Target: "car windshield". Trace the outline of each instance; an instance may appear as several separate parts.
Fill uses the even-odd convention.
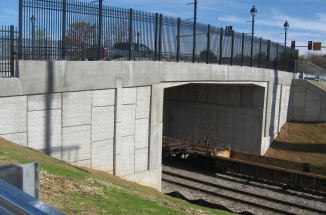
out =
[[[151,51],[148,47],[142,44],[134,44],[134,50],[136,51],[147,52]]]

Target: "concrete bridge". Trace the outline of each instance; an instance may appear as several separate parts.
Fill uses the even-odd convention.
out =
[[[161,173],[161,148],[163,135],[185,139],[191,143],[203,142],[206,135],[211,135],[213,145],[221,147],[229,146],[233,149],[256,154],[264,154],[284,123],[293,117],[290,98],[290,89],[294,73],[249,67],[206,64],[134,61],[108,62],[37,61],[19,61],[17,66],[20,78],[0,79],[0,136],[16,143],[42,151],[56,158],[75,164],[105,171],[133,181],[160,189]],[[303,92],[301,86],[295,86],[299,94]],[[318,103],[322,109],[324,103]],[[299,113],[296,108],[296,118]],[[319,113],[326,112],[326,108]]]

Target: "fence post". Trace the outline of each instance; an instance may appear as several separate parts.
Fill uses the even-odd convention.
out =
[[[155,16],[155,33],[154,44],[155,42],[154,46],[156,47],[154,47],[155,51],[154,49],[155,53],[154,60],[157,61],[158,57],[157,59],[158,55],[157,57],[158,47],[158,24],[159,20],[158,17],[158,13],[156,13]]]
[[[279,51],[279,43],[277,43],[277,47],[276,54],[277,58],[276,56],[276,68],[274,69],[278,70],[278,65]]]
[[[162,28],[163,22],[162,24],[163,20],[163,16],[164,15],[160,14],[159,27],[159,38],[158,45],[159,45],[158,49],[159,53],[158,51],[158,58],[160,62],[161,60],[162,44]]]
[[[131,60],[132,50],[131,50],[133,42],[133,32],[132,17],[133,19],[132,14],[133,10],[131,8],[129,11],[129,45],[128,50],[129,48],[128,53],[128,58],[129,62]]]
[[[241,66],[243,66],[244,52],[244,47],[245,37],[245,33],[242,33],[242,44],[241,59]]]
[[[270,66],[270,54],[271,44],[269,39],[267,42],[268,46],[267,44],[267,67],[269,70]]]
[[[290,70],[292,73],[293,63],[293,48],[291,48],[291,57],[290,66]]]
[[[259,55],[259,68],[261,68],[261,60],[262,46],[262,39],[260,36],[260,42]]]
[[[234,30],[231,31],[232,40],[231,43],[232,41],[231,46],[231,54],[230,65],[232,66],[233,65],[233,61],[234,49]]]
[[[23,23],[22,19],[23,19],[22,15],[23,9],[23,0],[19,0],[19,25],[18,29],[19,27],[18,38],[18,59],[21,60],[22,58],[22,31],[23,27],[22,24],[23,26],[22,22]]]
[[[61,47],[62,51],[61,56],[62,60],[65,60],[66,54],[66,15],[67,9],[66,5],[66,0],[63,0],[63,6],[62,23],[62,37],[61,44],[62,42]]]
[[[10,77],[14,77],[14,53],[15,55],[14,50],[14,27],[12,24],[10,27]]]
[[[98,34],[98,60],[100,60],[101,56],[101,50],[102,46],[101,48],[102,34],[102,21],[103,5],[103,0],[99,0],[99,19]]]
[[[181,20],[182,19],[178,18],[177,35],[177,52],[176,61],[179,62],[180,58],[180,32],[181,24]]]
[[[210,37],[211,25],[208,25],[207,40],[207,51],[206,62],[208,65],[210,61],[209,57],[210,49]]]
[[[197,0],[195,0],[194,3],[194,18],[193,33],[193,47],[192,58],[192,62],[194,63],[196,59],[195,60],[196,50],[196,38],[197,34],[196,36],[197,32]]]
[[[285,67],[286,55],[286,47],[284,44],[284,53],[283,66],[283,71],[285,71]]]
[[[220,54],[219,58],[220,56],[219,61],[220,66],[222,63],[222,52],[223,54],[222,50],[223,52],[222,48],[223,50],[222,44],[223,46],[223,28],[221,28],[220,31]]]

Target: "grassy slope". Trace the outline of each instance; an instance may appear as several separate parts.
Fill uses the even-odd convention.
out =
[[[117,177],[98,171],[77,168],[66,163],[49,157],[41,153],[31,149],[17,145],[0,138],[0,165],[11,164],[21,164],[31,162],[37,162],[41,164],[40,183],[40,199],[54,207],[68,214],[228,214],[228,213],[196,206],[183,201],[166,196],[156,190],[123,180]]]
[[[268,150],[265,155],[272,157],[299,162],[309,163],[313,165],[322,166],[326,166],[326,123],[287,123],[282,127],[281,131],[276,139]]]

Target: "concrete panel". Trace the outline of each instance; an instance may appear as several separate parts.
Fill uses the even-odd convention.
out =
[[[308,117],[314,117],[318,119],[316,120],[317,122],[320,114],[320,109],[321,103],[320,105],[320,100],[312,101],[310,100],[309,102],[308,100],[305,106],[305,118]]]
[[[177,65],[173,63],[167,63],[163,62],[165,63],[161,63],[161,80],[162,82],[169,81],[190,81],[197,80],[198,75],[197,74],[197,70],[198,64],[192,64],[179,62]],[[154,75],[155,74],[151,75],[154,76]]]
[[[137,93],[136,112],[136,119],[148,119],[149,117],[150,107],[150,103],[151,87],[141,87],[137,88]]]
[[[219,87],[218,104],[223,105],[229,105],[230,90],[230,86],[226,85],[220,85]]]
[[[217,85],[210,84],[208,87],[208,103],[217,104],[218,104],[218,93],[219,89]]]
[[[321,95],[319,95],[316,93],[310,90],[307,90],[306,93],[306,97],[308,101],[320,101],[321,99]]]
[[[229,66],[225,65],[217,65],[213,64],[211,65],[212,73],[213,75],[212,80],[229,80]]]
[[[151,104],[150,126],[150,131],[149,164],[149,170],[157,170],[159,169],[161,165],[162,151],[162,124],[163,102],[163,89],[158,85],[152,85]]]
[[[0,98],[0,135],[5,134],[10,134],[26,132],[27,130],[27,96],[17,96],[15,97],[4,97]]]
[[[12,141],[12,142],[20,145],[28,147],[27,146],[27,132],[22,132],[24,133],[20,133],[4,134],[0,134],[0,138],[1,137],[7,140]]]
[[[114,106],[107,106],[105,107],[96,107],[92,108],[92,141],[99,141],[103,140],[112,139],[114,138],[114,117],[115,111]]]
[[[135,172],[137,172],[146,171],[148,168],[148,150],[149,152],[148,148],[143,148],[145,149],[141,149],[135,150]]]
[[[115,164],[116,166],[116,170],[115,174],[121,176],[125,176],[133,174],[135,171],[135,153],[134,136],[123,136],[120,143],[116,143],[121,145],[122,150],[119,155],[116,155],[116,160]]]
[[[113,170],[113,139],[108,139],[110,140],[105,140],[96,142],[92,142],[91,159],[91,168],[104,171],[107,172],[112,172]]]
[[[230,88],[230,92],[229,105],[234,106],[240,106],[241,92],[241,87],[237,86],[233,86]]]
[[[160,68],[167,63],[148,61],[122,61],[120,62],[121,66],[121,71],[118,73],[116,73],[117,79],[121,79],[123,83],[123,87],[130,87],[143,86],[160,83]]]
[[[81,125],[83,126],[65,127],[63,128],[62,133],[62,159],[69,162],[80,162],[84,165],[90,164],[91,156],[91,126],[89,125]]]
[[[242,107],[246,107],[248,108],[253,106],[253,89],[255,88],[251,87],[241,87],[240,106]]]
[[[41,149],[45,149],[49,150],[54,147],[60,147],[62,139],[61,138],[61,109],[56,110],[52,110],[32,111],[28,113],[28,146],[37,150]]]
[[[0,97],[10,96],[15,95],[20,95],[23,93],[21,88],[20,81],[18,78],[0,78]]]
[[[265,89],[261,87],[255,87],[253,88],[252,103],[252,107],[255,108],[263,108],[264,106],[264,100],[265,102],[264,97]]]
[[[40,94],[58,92],[63,92],[63,85],[64,75],[67,63],[66,61],[30,61],[32,60],[24,61],[19,60],[20,83],[22,88],[22,92],[26,95],[36,94]],[[77,81],[76,79],[70,79],[74,81],[74,85],[78,83],[88,83],[84,80],[88,79],[82,79],[80,74],[84,74],[80,70],[75,68],[82,68],[78,65],[66,74],[75,72],[79,74],[79,78],[76,74]],[[69,78],[65,77],[67,82],[69,82]],[[71,64],[70,62],[67,64]]]
[[[136,109],[136,105],[123,105],[122,108],[122,113],[121,132],[121,137],[133,135],[135,134],[136,122],[135,124]]]
[[[38,95],[34,95],[28,96],[28,111],[51,110],[52,109],[61,109],[61,102],[62,104],[61,97],[61,93],[57,93],[55,94],[50,94]]]
[[[306,87],[302,86],[294,86],[296,85],[292,86],[292,90],[297,93],[298,92],[306,92]]]
[[[304,119],[305,110],[306,109],[302,108],[293,107],[292,112],[292,117],[291,119],[295,121],[303,121]]]
[[[306,94],[305,92],[295,92],[293,96],[293,106],[299,108],[303,108],[305,106]]]
[[[321,108],[322,110],[326,110],[326,97],[323,97],[321,103]]]
[[[92,92],[90,91],[82,91],[80,92],[63,93],[63,102],[62,109],[63,113],[62,114],[63,120],[62,118],[63,127],[72,126],[91,124],[91,110],[92,96]]]
[[[136,119],[135,136],[135,149],[147,148],[148,147],[149,133],[149,119],[138,119],[137,121]]]
[[[198,92],[198,101],[200,102],[207,103],[208,101],[208,87],[205,85],[199,85]]]
[[[318,116],[319,117],[313,116],[305,116],[304,119],[305,122],[315,122],[319,121],[320,117]]]
[[[115,105],[115,90],[113,89],[109,89],[111,90],[97,90],[93,91],[93,96],[92,107],[112,106]]]
[[[63,91],[81,91],[85,90],[108,89],[116,87],[116,83],[119,79],[116,74],[121,74],[122,70],[121,62],[113,61],[110,62],[106,61],[69,61],[67,62],[63,61],[59,61],[59,62],[63,68],[64,74],[63,83],[62,85]]]
[[[319,120],[323,122],[326,122],[326,110],[321,110],[320,115],[320,119]]]
[[[122,104],[125,105],[132,104],[136,104],[137,96],[137,88],[125,88],[121,89],[123,90]]]
[[[197,101],[199,97],[199,91],[198,93],[199,85],[191,84],[186,86],[188,86],[188,100],[191,101]],[[176,88],[177,89],[180,87]]]

